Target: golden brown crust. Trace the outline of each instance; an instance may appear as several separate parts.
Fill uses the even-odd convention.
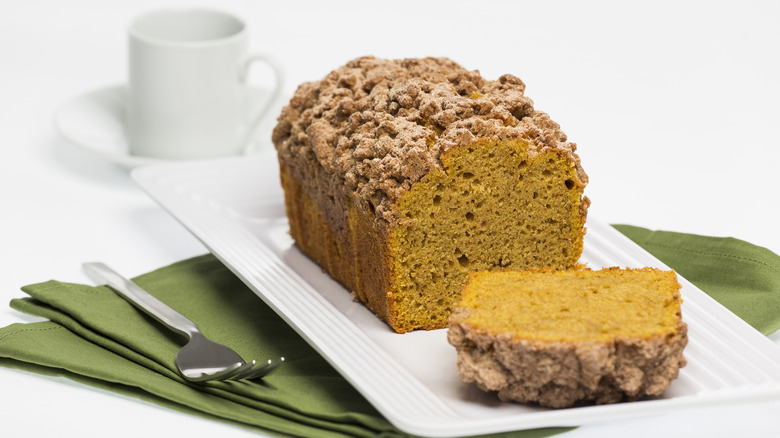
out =
[[[342,199],[337,204],[343,211],[343,221],[336,227],[333,220],[326,220],[317,201],[305,191],[297,180],[291,177],[287,168],[283,165],[280,171],[291,235],[304,253],[321,266],[335,279],[351,291],[355,299],[362,301],[381,319],[393,324],[392,301],[387,299],[392,289],[391,274],[392,265],[389,260],[387,240],[374,225],[372,219],[359,213],[349,199]],[[337,213],[331,212],[329,216],[334,217]]]
[[[334,71],[321,81],[302,84],[280,116],[272,137],[281,161],[299,181],[319,181],[311,173],[314,166],[324,169],[331,184],[347,197],[355,197],[359,210],[376,215],[378,219],[391,222],[398,219],[394,204],[403,193],[433,169],[441,169],[440,155],[450,148],[472,142],[475,138],[523,139],[532,145],[532,150],[557,149],[569,155],[575,163],[582,184],[588,183],[575,152],[576,147],[547,115],[534,109],[533,102],[524,95],[525,84],[513,75],[504,75],[494,82],[482,78],[477,71],[467,71],[451,60],[440,58],[389,60],[363,56]],[[305,190],[313,193],[313,188],[306,186]]]

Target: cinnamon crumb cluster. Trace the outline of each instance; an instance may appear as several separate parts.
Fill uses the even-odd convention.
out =
[[[535,110],[532,101],[524,95],[525,85],[518,77],[507,74],[494,81],[483,79],[478,71],[469,71],[447,58],[387,60],[362,56],[333,71],[320,81],[302,84],[280,115],[272,137],[281,162],[285,163],[295,172],[305,173],[315,159],[330,176],[332,185],[340,186],[344,194],[354,194],[359,208],[376,212],[376,218],[390,222],[397,220],[393,206],[398,197],[433,169],[441,169],[440,154],[453,146],[470,143],[478,138],[524,139],[537,151],[546,148],[561,148],[574,156],[575,144],[569,143],[558,125],[546,114]],[[581,178],[586,181],[584,172],[578,168]]]

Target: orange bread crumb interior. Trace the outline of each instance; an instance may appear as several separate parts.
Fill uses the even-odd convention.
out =
[[[465,288],[460,306],[473,309],[466,321],[478,327],[488,327],[495,332],[512,332],[516,338],[566,341],[607,340],[615,336],[648,337],[677,331],[681,302],[675,272],[647,268],[632,270],[610,268],[602,271],[584,270],[561,271],[552,276],[542,271],[510,271],[490,273],[472,273]]]

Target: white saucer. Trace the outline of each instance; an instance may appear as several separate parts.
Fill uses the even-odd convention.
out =
[[[125,98],[126,85],[115,85],[90,92],[65,103],[55,112],[54,123],[60,135],[69,142],[83,150],[99,155],[113,162],[130,167],[173,161],[166,159],[147,157],[130,154],[124,126]],[[270,91],[253,87],[250,91],[250,108],[258,108],[260,104],[270,97]]]

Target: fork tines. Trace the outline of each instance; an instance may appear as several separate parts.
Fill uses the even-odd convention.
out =
[[[275,361],[269,360],[265,363],[258,363],[254,360],[246,363],[241,367],[235,370],[232,375],[222,378],[226,380],[251,380],[261,378],[267,375],[277,367],[284,362],[284,357],[282,357]]]

